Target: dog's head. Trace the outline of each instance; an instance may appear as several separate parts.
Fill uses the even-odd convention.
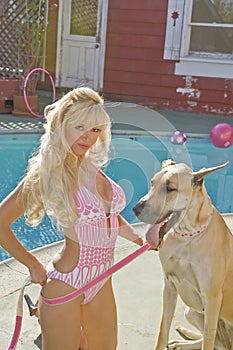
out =
[[[154,176],[151,180],[151,186],[149,192],[137,203],[133,209],[135,214],[139,220],[152,225],[152,226],[163,223],[166,223],[163,229],[163,236],[175,224],[181,215],[181,213],[185,213],[187,209],[191,204],[194,194],[200,193],[205,190],[203,182],[205,176],[213,171],[226,166],[229,162],[218,166],[210,168],[204,168],[195,173],[193,170],[184,163],[177,164],[171,160],[167,160],[162,163],[162,169],[157,173]]]

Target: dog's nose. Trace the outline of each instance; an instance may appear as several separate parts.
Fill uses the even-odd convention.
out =
[[[140,215],[145,205],[145,202],[140,202],[136,204],[133,208],[133,210],[136,216]]]

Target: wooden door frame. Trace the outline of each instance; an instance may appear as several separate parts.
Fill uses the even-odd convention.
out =
[[[104,77],[104,68],[105,60],[106,42],[107,23],[108,15],[108,0],[98,0],[98,6],[102,6],[102,11],[100,11],[102,17],[101,22],[101,26],[100,31],[101,35],[100,39],[100,43],[99,70],[99,91],[102,91],[103,87]],[[63,20],[64,6],[67,5],[67,0],[59,0],[58,22],[57,35],[57,46],[56,61],[55,84],[58,88],[60,85],[62,72],[61,71],[62,55],[63,51],[62,44],[62,34],[63,36],[62,28],[64,27]]]

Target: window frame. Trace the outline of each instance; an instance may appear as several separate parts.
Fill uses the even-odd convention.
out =
[[[166,54],[166,47],[172,48],[173,44],[169,38],[172,38],[171,31],[176,29],[173,24],[174,29],[172,29],[171,23],[169,23],[172,11],[177,9],[177,0],[168,0],[168,7],[167,28],[165,46],[164,59],[173,59],[177,61],[175,65],[175,75],[183,75],[198,76],[231,79],[233,78],[233,59],[225,58],[224,57],[220,58],[214,57],[213,53],[209,55],[205,53],[195,56],[189,55],[189,51],[191,34],[191,28],[197,25],[197,22],[191,23],[192,10],[193,6],[193,0],[185,1],[180,0],[178,3],[178,9],[182,23],[179,23],[180,31],[175,33],[176,35],[176,42],[179,42],[179,46],[176,51],[179,51],[179,55],[174,56]],[[203,23],[198,23],[199,26],[208,27],[212,27],[233,28],[233,24],[220,24],[218,23],[214,24],[205,22]]]

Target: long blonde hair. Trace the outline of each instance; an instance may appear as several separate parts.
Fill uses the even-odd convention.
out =
[[[100,133],[97,141],[86,154],[85,158],[93,162],[96,166],[101,167],[108,161],[108,155],[111,138],[111,125],[109,117],[104,108],[103,104],[103,100],[98,93],[89,88],[83,87],[72,90],[55,103],[46,107],[45,112],[46,123],[44,125],[45,132],[42,136],[38,153],[29,160],[28,170],[23,182],[23,188],[26,212],[25,211],[26,222],[33,226],[38,225],[42,220],[46,212],[57,226],[70,227],[77,221],[77,210],[74,203],[73,192],[78,189],[78,173],[80,166],[79,158],[72,151],[66,136],[67,132],[67,128],[83,124],[90,128],[96,126],[100,126]]]

